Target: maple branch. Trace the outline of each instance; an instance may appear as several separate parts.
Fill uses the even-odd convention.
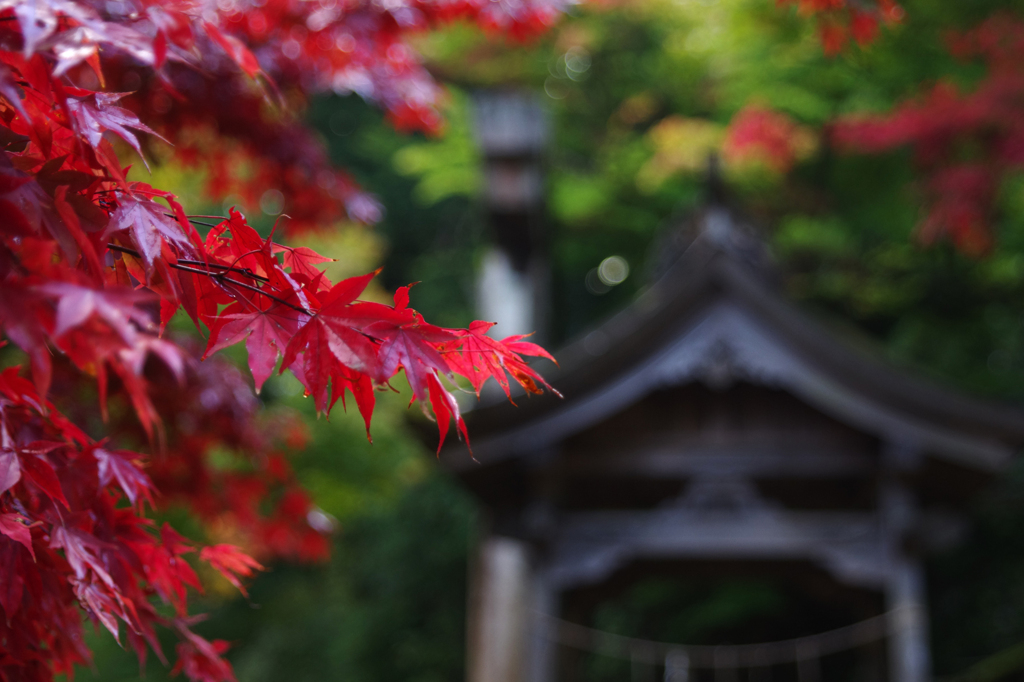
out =
[[[197,220],[191,216],[185,216],[190,222],[204,226],[213,228],[218,225]],[[164,215],[171,218],[178,218],[175,214],[165,212]]]
[[[164,193],[158,190],[147,190],[139,188],[134,188],[129,192],[130,194],[137,193],[152,195],[162,198]],[[119,192],[125,192],[125,189],[118,187],[119,188],[114,188],[102,190],[94,190],[91,194],[105,194]],[[109,178],[102,179],[107,182],[113,182],[115,181]]]
[[[263,252],[261,249],[254,249],[242,254],[237,256],[230,266],[230,269],[234,269],[234,267],[238,262],[238,261],[247,256]]]
[[[169,267],[183,271],[207,276],[223,283],[229,283],[262,295],[267,298],[301,313],[314,317],[316,313],[286,300],[264,291],[258,287],[242,282],[227,278],[227,273],[214,273],[207,270],[197,269],[178,264],[172,264],[168,263]]]
[[[244,270],[221,265],[189,260],[179,260],[178,263],[168,263],[169,267],[185,272],[203,275],[224,283],[229,283],[262,295],[275,302],[312,317],[316,316],[314,312],[269,293],[256,286],[228,278],[227,271],[244,275],[263,282],[270,282],[267,278],[256,275],[248,270]],[[138,258],[142,256],[136,251],[113,244],[108,244],[109,249]],[[208,270],[199,269],[182,265],[182,263],[193,265],[224,269],[226,272],[215,273]]]
[[[266,283],[270,282],[270,279],[256,274],[247,268],[239,268],[213,263],[188,259],[178,259],[178,263],[189,265],[212,268],[232,272],[249,277],[255,280]],[[107,244],[108,249],[127,254],[137,258],[142,257],[137,251],[111,243]],[[206,273],[212,276],[217,276],[213,273]]]

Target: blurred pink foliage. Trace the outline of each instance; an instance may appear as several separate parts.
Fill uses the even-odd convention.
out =
[[[1024,59],[1024,22],[1010,16],[996,15],[969,32],[950,36],[948,43],[952,54],[962,59],[981,59],[988,73],[972,92],[963,92],[950,83],[938,83],[920,99],[905,102],[888,115],[846,117],[832,129],[832,140],[841,149],[872,154],[910,145],[923,178],[921,185],[928,211],[919,228],[919,236],[926,244],[947,237],[963,252],[980,256],[993,246],[992,224],[1000,185],[1009,173],[1020,171],[1024,163],[1024,72],[1019,68]]]
[[[859,45],[863,46],[873,41],[877,35],[879,24],[890,24],[900,21],[904,14],[903,9],[892,0],[776,0],[779,6],[796,5],[800,14],[816,16],[820,39],[825,53],[830,56],[838,55],[849,43],[851,38]]]
[[[813,150],[815,143],[813,136],[806,128],[797,124],[788,115],[757,104],[752,104],[739,111],[728,126],[722,152],[728,164],[735,166],[760,164],[777,173],[784,174],[791,170],[794,164]]]

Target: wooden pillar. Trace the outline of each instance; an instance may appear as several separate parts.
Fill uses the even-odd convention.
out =
[[[538,571],[533,578],[532,585],[533,591],[531,596],[532,616],[532,623],[530,635],[530,668],[527,682],[555,682],[557,675],[557,660],[558,652],[552,624],[548,618],[558,615],[559,599],[560,595],[557,589],[542,571]]]
[[[467,651],[467,682],[529,682],[531,641],[528,635],[535,618],[531,604],[532,582],[529,547],[525,542],[508,537],[492,536],[482,542],[473,579],[473,594],[470,605]]]
[[[889,567],[885,589],[887,606],[892,613],[889,644],[890,682],[931,682],[931,668],[924,570],[920,560],[908,551],[906,540],[917,520],[917,510],[913,493],[901,478],[918,468],[922,456],[918,449],[904,445],[890,445],[884,454],[884,472],[881,484],[880,506],[888,543]]]
[[[929,682],[931,678],[927,615],[923,571],[919,561],[904,560],[893,567],[893,573],[887,586],[887,600],[889,609],[893,611],[890,643],[890,682]]]

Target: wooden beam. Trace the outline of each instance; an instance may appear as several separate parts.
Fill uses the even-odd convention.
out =
[[[551,550],[545,570],[550,580],[562,589],[601,582],[617,570],[637,559],[672,559],[809,560],[829,570],[840,582],[879,590],[885,585],[889,570],[888,557],[878,514],[868,512],[801,512],[767,508],[724,512],[687,508],[663,508],[649,511],[584,512],[565,515],[551,544]]]
[[[699,475],[734,475],[755,478],[840,478],[870,475],[875,466],[870,455],[837,448],[829,449],[815,449],[796,446],[761,444],[746,445],[732,444],[718,446],[704,444],[692,445],[683,444],[646,446],[592,452],[568,457],[557,465],[558,474],[574,476],[626,476],[646,478],[681,479]]]

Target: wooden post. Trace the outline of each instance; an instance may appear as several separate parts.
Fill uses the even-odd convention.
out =
[[[664,682],[690,682],[690,666],[689,657],[685,650],[679,650],[670,652],[666,657],[665,664]]]
[[[475,138],[483,155],[484,197],[488,211],[495,245],[485,256],[477,287],[478,305],[481,319],[497,321],[499,328],[490,333],[504,335],[537,333],[543,337],[548,300],[548,278],[543,235],[544,177],[542,159],[549,135],[547,116],[541,99],[533,92],[502,89],[477,92],[474,96],[473,118]]]
[[[530,671],[528,630],[534,619],[531,607],[531,584],[529,548],[523,541],[505,537],[493,536],[484,541],[480,547],[474,582],[475,597],[472,602],[468,635],[467,670],[468,682],[527,682]]]
[[[890,640],[890,682],[930,682],[931,678],[928,636],[927,613],[925,603],[923,571],[919,562],[904,559],[893,566],[893,574],[887,587],[887,599],[892,615],[892,634]]]
[[[530,601],[533,611],[530,638],[530,670],[527,682],[555,682],[557,674],[557,662],[558,652],[550,617],[558,615],[559,592],[542,571],[537,571],[532,581],[532,593]]]

